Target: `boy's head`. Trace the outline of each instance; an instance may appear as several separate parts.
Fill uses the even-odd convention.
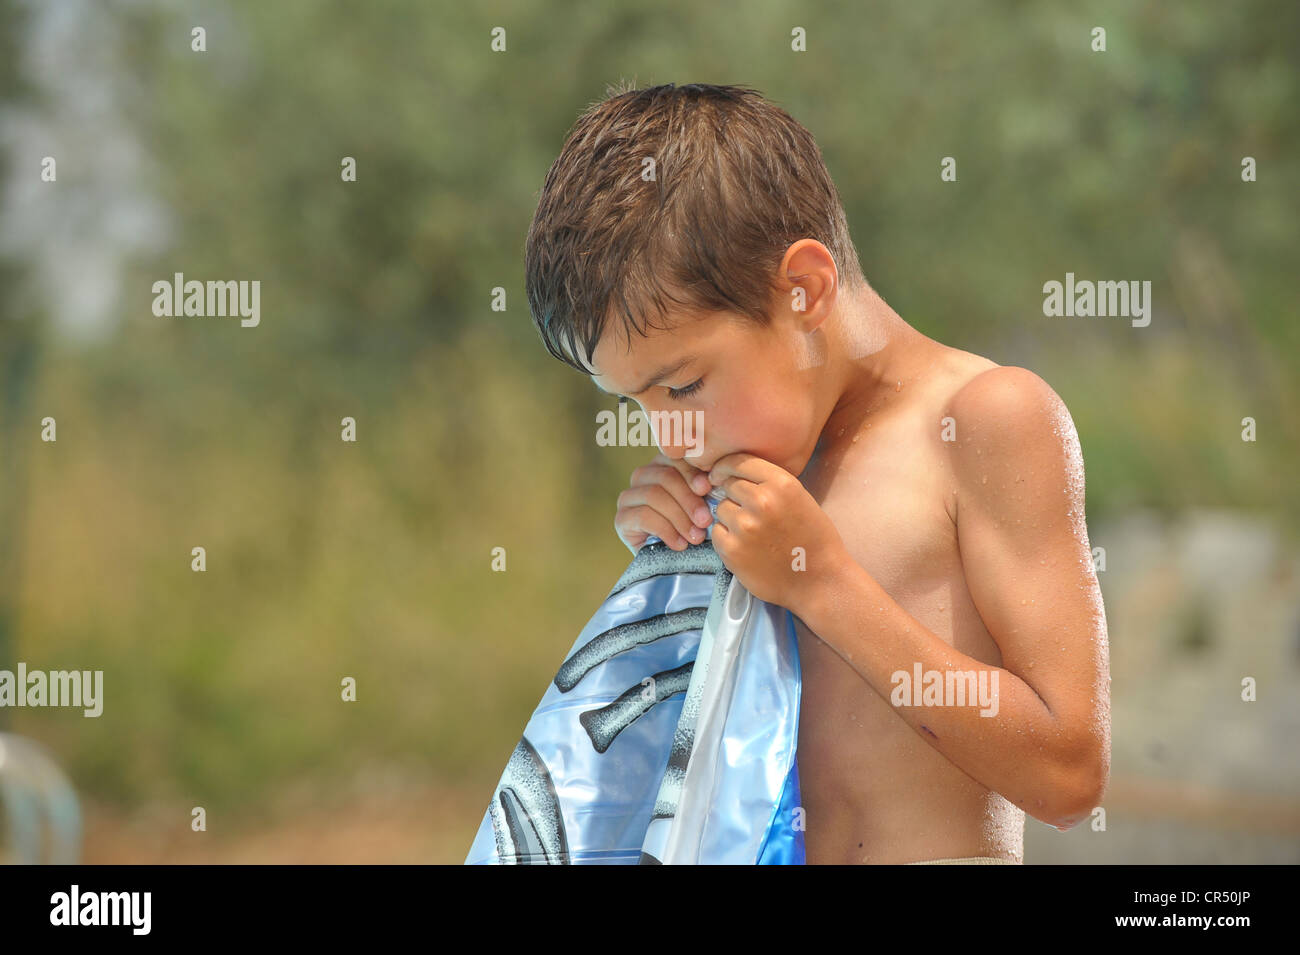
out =
[[[833,312],[839,292],[855,296],[867,289],[838,194],[811,134],[785,112],[746,87],[670,84],[641,90],[617,91],[579,117],[547,175],[525,247],[526,289],[533,318],[551,355],[588,375],[609,393],[632,397],[648,412],[703,411],[703,452],[686,460],[703,468],[732,451],[749,451],[799,473],[808,461],[828,412],[826,390],[815,381],[828,344],[821,324]],[[675,458],[686,450],[659,433],[660,448]],[[690,356],[696,359],[651,382],[656,374]]]

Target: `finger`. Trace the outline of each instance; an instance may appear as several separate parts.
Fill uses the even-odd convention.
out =
[[[702,528],[706,527],[711,523],[712,517],[705,499],[691,490],[677,469],[663,465],[648,465],[633,472],[632,487],[661,486],[670,493],[686,518],[687,526],[681,529],[684,534],[691,523]]]
[[[718,523],[723,524],[727,532],[733,537],[751,532],[756,525],[756,520],[752,512],[747,511],[744,507],[728,499],[728,500],[719,504],[717,511]]]
[[[626,531],[618,526],[618,521],[616,515],[615,526],[617,535],[634,556],[644,544],[649,535],[639,531],[631,530]]]
[[[659,509],[664,505],[656,506],[652,503],[647,503],[641,498],[621,496],[616,514],[615,523],[620,528],[622,533],[641,532],[655,535],[671,547],[685,546],[681,533],[677,525]]]
[[[714,523],[711,532],[711,537],[713,548],[723,560],[725,565],[727,555],[733,542],[732,534],[719,515],[719,520]]]
[[[673,533],[667,536],[654,532],[668,543],[674,536],[680,536],[696,543],[702,541],[704,534],[703,530],[681,507],[677,500],[666,488],[658,484],[648,484],[627,489],[619,495],[618,509],[646,506],[665,520],[672,529]]]
[[[670,466],[681,475],[685,483],[697,494],[706,495],[710,488],[707,473],[685,460],[670,458],[662,453],[655,458],[656,462]]]
[[[683,488],[680,492],[694,511],[690,513],[683,509],[678,497],[661,484],[650,483],[629,488],[620,494],[618,502],[619,507],[634,505],[648,505],[668,519],[678,533],[696,543],[703,539],[703,529],[712,521],[706,505]],[[679,476],[673,475],[671,479],[680,480]],[[700,510],[704,512],[701,517]]]
[[[728,498],[717,505],[716,512],[716,521],[713,526],[715,534],[720,523],[726,531],[732,532],[736,531],[738,517],[741,511],[741,506]]]
[[[756,507],[755,493],[758,489],[759,485],[749,480],[737,477],[729,477],[718,486],[725,492],[727,500],[733,502],[741,507]]]
[[[678,471],[688,483],[692,483],[695,476],[704,476],[707,481],[707,472],[697,467],[690,461],[684,458],[672,458],[660,451],[652,460],[651,464],[668,466]],[[707,487],[705,491],[700,493],[707,493]]]
[[[783,472],[781,468],[755,455],[744,452],[738,452],[718,458],[709,473],[710,482],[716,486],[729,477],[741,477],[757,484],[775,477],[774,471]]]
[[[683,550],[691,544],[681,537],[668,519],[652,508],[645,506],[637,506],[620,510],[616,518],[616,523],[628,530],[645,533],[638,547],[643,546],[650,535],[657,537],[673,550]]]

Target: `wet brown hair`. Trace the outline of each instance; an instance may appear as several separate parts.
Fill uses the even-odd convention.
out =
[[[594,375],[582,362],[574,341],[591,357],[612,313],[622,314],[624,330],[635,328],[643,336],[647,325],[663,328],[670,301],[687,314],[726,309],[768,325],[776,270],[790,244],[804,237],[822,241],[833,257],[845,290],[866,285],[850,236],[842,204],[813,136],[787,113],[749,87],[669,84],[642,89],[612,88],[578,118],[546,176],[525,246],[526,291],[533,320],[549,353],[577,370]],[[654,179],[648,178],[647,156],[654,159]]]

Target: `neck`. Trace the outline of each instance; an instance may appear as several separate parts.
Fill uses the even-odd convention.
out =
[[[910,377],[910,363],[917,350],[927,339],[903,320],[874,290],[867,288],[845,308],[831,333],[834,374],[828,377],[836,383],[833,409],[826,424],[841,426],[851,421],[859,421],[880,409],[897,391],[900,382]]]

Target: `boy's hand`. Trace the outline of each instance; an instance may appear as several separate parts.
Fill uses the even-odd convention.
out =
[[[724,564],[755,597],[798,613],[801,595],[809,590],[813,578],[805,575],[806,570],[817,576],[848,556],[839,531],[797,478],[779,466],[749,453],[737,452],[718,459],[709,474],[710,482],[723,488],[728,498],[717,505],[717,522],[713,529],[713,544]]]
[[[705,538],[705,530],[714,519],[702,495],[708,493],[710,487],[705,473],[683,460],[674,459],[660,453],[651,462],[636,469],[631,476],[630,487],[619,495],[614,526],[619,537],[635,556],[649,535],[659,537],[673,550],[684,550],[688,545],[701,543]],[[690,487],[691,481],[697,482],[695,490]]]

